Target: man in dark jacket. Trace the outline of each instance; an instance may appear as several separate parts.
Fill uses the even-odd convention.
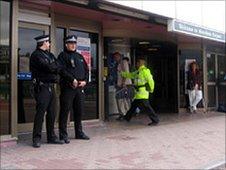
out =
[[[55,113],[55,96],[54,83],[57,83],[57,75],[61,69],[60,65],[57,62],[53,54],[49,52],[50,45],[49,36],[47,35],[43,35],[35,38],[37,42],[37,48],[32,54],[30,60],[30,69],[32,73],[32,77],[34,85],[34,94],[36,102],[36,112],[34,121],[33,134],[33,147],[37,148],[41,146],[41,140],[42,126],[45,113],[47,111],[46,118],[47,140],[48,143],[57,144],[62,144],[62,142],[58,140],[56,135],[54,131]]]
[[[77,44],[77,37],[73,35],[65,37],[65,44],[66,48],[65,51],[59,54],[58,59],[59,62],[62,66],[65,71],[61,76],[60,81],[61,92],[60,97],[60,105],[59,128],[59,133],[60,139],[66,143],[70,142],[68,138],[67,129],[67,123],[69,111],[73,110],[74,117],[75,135],[75,139],[81,139],[88,140],[89,138],[82,130],[82,126],[81,119],[84,112],[84,92],[83,87],[87,84],[88,80],[88,68],[86,62],[83,57],[83,56],[76,52]],[[70,81],[65,77],[71,77]],[[71,83],[75,78],[75,83]]]

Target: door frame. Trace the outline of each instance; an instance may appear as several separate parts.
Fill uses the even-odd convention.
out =
[[[206,73],[206,81],[207,91],[206,96],[207,94],[207,99],[209,98],[208,93],[208,86],[215,86],[215,92],[216,96],[215,97],[216,105],[213,107],[209,107],[207,102],[207,108],[211,110],[213,109],[217,109],[217,108],[219,105],[219,91],[218,87],[219,88],[217,83],[218,79],[218,56],[225,56],[225,54],[217,52],[215,52],[207,51],[206,54],[206,69],[208,73],[208,69],[207,60],[208,60],[207,55],[214,55],[215,65],[215,81],[208,82],[208,76]],[[223,83],[223,85],[226,85],[226,83]],[[210,101],[208,100],[207,100],[208,102]]]
[[[43,25],[34,23],[30,23],[22,21],[19,21],[18,26],[18,48],[19,46],[19,28],[23,28],[32,29],[41,30],[45,32],[47,35],[50,32],[49,25]],[[17,122],[17,132],[19,133],[28,132],[32,131],[33,126],[33,122],[31,123],[18,123],[18,120]],[[17,109],[17,116],[19,112],[19,109]],[[43,125],[45,125],[45,119],[44,117],[44,121]],[[17,63],[18,64],[19,62],[19,57]],[[18,82],[17,85],[18,87]],[[17,94],[18,96],[18,91]],[[18,68],[19,70],[19,67]],[[18,70],[17,71],[18,73]]]

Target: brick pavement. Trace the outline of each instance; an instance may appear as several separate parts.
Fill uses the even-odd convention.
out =
[[[148,122],[147,116],[139,116],[133,119],[130,123],[124,122],[117,122],[112,119],[112,121],[103,123],[101,122],[93,126],[86,125],[84,129],[91,138],[91,140],[87,141],[71,139],[71,144],[58,145],[46,144],[44,135],[43,138],[43,145],[39,149],[31,147],[30,135],[20,136],[19,144],[13,147],[1,148],[1,169],[205,169],[225,160],[225,113],[211,112],[207,114],[197,113],[196,115],[182,114],[169,114],[160,116],[161,122],[158,126],[152,127],[145,126]],[[70,137],[73,138],[73,128],[70,131]]]

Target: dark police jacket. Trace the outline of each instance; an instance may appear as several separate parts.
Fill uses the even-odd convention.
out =
[[[30,63],[30,69],[32,73],[32,78],[35,79],[40,82],[40,81],[43,83],[56,83],[58,79],[58,78],[57,74],[61,71],[60,66],[57,62],[56,59],[53,54],[47,51],[45,51],[41,49],[37,49],[31,54]]]
[[[58,57],[58,60],[61,65],[62,66],[64,71],[62,72],[64,73],[60,74],[60,83],[61,87],[71,87],[71,84],[75,78],[78,81],[84,81],[88,82],[88,68],[87,64],[82,55],[78,53],[75,50],[74,52],[65,50],[65,51],[60,53]],[[68,78],[71,77],[70,79]]]

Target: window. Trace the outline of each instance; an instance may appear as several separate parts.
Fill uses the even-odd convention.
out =
[[[41,30],[30,28],[19,27],[19,38],[18,59],[18,72],[27,73],[31,72],[30,71],[29,65],[30,57],[33,51],[35,50],[36,46],[36,42],[33,38],[43,34],[44,34],[44,30]],[[32,123],[34,119],[35,111],[35,101],[32,95],[31,89],[32,83],[30,80],[18,79],[18,123]]]
[[[57,57],[60,53],[61,52],[63,51],[64,47],[64,41],[63,41],[65,36],[66,30],[65,28],[58,28],[60,27],[56,28],[56,52],[55,56]]]
[[[0,109],[0,134],[3,135],[10,134],[10,127],[11,123],[10,118],[10,97],[11,93],[10,92],[11,78],[10,65],[11,67],[11,62],[10,48],[11,50],[10,43],[10,29],[11,25],[10,23],[11,3],[6,1],[0,1],[0,52]]]

